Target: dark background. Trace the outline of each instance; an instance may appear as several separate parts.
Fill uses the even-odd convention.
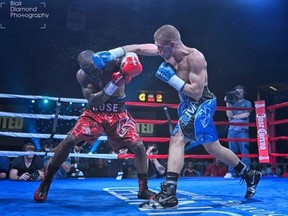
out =
[[[264,84],[287,81],[288,28],[288,1],[284,0],[148,0],[60,0],[24,0],[23,5],[33,7],[37,5],[42,12],[49,13],[49,19],[18,19],[9,17],[10,2],[6,0],[0,9],[0,22],[5,28],[0,29],[0,93],[32,95],[45,95],[55,97],[63,97],[82,98],[82,94],[75,77],[78,67],[76,59],[78,54],[82,51],[88,49],[95,51],[106,50],[128,44],[153,42],[153,32],[163,24],[171,24],[177,27],[181,33],[184,44],[199,50],[204,54],[208,63],[209,87],[219,98],[218,105],[224,105],[223,97],[226,91],[232,90],[235,85],[241,84],[246,86],[248,90],[247,100],[255,101],[257,96],[257,87]],[[127,101],[137,101],[139,91],[162,91],[164,95],[164,101],[170,103],[178,103],[176,91],[154,77],[155,71],[163,60],[159,57],[140,57],[145,71],[126,87]],[[46,2],[46,9],[42,6],[40,2]],[[45,29],[40,29],[45,24]]]
[[[248,89],[248,98],[255,99],[257,86],[261,84],[277,82],[287,80],[288,29],[287,22],[288,1],[282,0],[177,0],[149,0],[145,1],[139,0],[67,0],[55,1],[26,0],[22,4],[40,7],[40,2],[46,2],[46,8],[41,10],[49,14],[49,19],[13,19],[9,17],[9,0],[1,9],[1,23],[7,28],[0,31],[1,40],[0,45],[0,69],[1,73],[0,93],[41,95],[83,98],[75,76],[78,66],[76,60],[78,53],[86,49],[90,49],[94,51],[105,50],[127,44],[153,42],[153,32],[163,24],[171,24],[176,26],[181,33],[184,44],[199,49],[205,56],[208,62],[209,84],[210,88],[219,98],[219,104],[223,103],[224,93],[238,84],[245,84]],[[144,73],[127,86],[128,100],[136,100],[137,90],[161,90],[165,92],[167,102],[175,102],[176,91],[154,78],[154,72],[162,61],[160,57],[142,57]],[[41,23],[46,23],[46,29],[40,29]],[[80,25],[83,20],[84,26]]]

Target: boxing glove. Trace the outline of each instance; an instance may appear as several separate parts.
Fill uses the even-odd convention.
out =
[[[123,48],[121,47],[107,51],[103,51],[95,53],[92,57],[92,59],[97,68],[102,69],[104,66],[105,68],[106,63],[112,61],[116,58],[120,58],[120,57],[124,56],[125,52]]]
[[[180,78],[177,76],[174,70],[167,62],[163,62],[159,67],[157,71],[156,72],[156,77],[172,86],[173,87],[179,92],[181,92],[183,89],[186,83]]]
[[[127,52],[121,63],[121,68],[120,70],[122,73],[123,74],[130,77],[134,77],[142,73],[143,68],[142,67],[141,62],[140,62],[138,57],[135,53],[131,52]]]
[[[125,84],[128,84],[132,79],[132,77],[127,76],[123,74],[120,72],[115,72],[112,74],[111,81],[103,88],[104,93],[110,96],[121,86]]]

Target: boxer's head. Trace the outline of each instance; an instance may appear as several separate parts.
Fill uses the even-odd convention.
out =
[[[175,46],[176,45],[180,43],[181,43],[181,37],[179,32],[174,26],[170,25],[165,25],[160,28],[154,33],[154,38],[155,44],[158,48],[160,56],[167,60],[171,58],[172,57],[172,53]]]
[[[98,80],[100,81],[102,76],[103,72],[101,69],[97,68],[95,64],[94,64],[92,60],[92,55],[93,57],[94,52],[90,50],[86,50],[82,52],[81,52],[78,57],[78,63],[80,67],[83,71],[88,77],[93,79]]]

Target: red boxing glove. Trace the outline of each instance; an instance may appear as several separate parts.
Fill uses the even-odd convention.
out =
[[[141,74],[143,68],[142,67],[141,63],[138,58],[138,57],[135,53],[131,52],[127,52],[121,63],[121,72],[125,75],[130,77],[134,77],[140,74]]]
[[[132,77],[126,76],[120,72],[114,72],[112,75],[111,80],[113,83],[119,87],[123,85],[124,84],[128,84],[132,79]]]

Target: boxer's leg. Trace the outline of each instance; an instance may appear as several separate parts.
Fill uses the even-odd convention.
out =
[[[66,159],[74,146],[75,145],[81,141],[81,139],[77,138],[74,134],[70,134],[59,144],[53,157],[51,162],[48,166],[47,170],[43,179],[40,185],[34,194],[34,200],[38,202],[42,202],[46,200],[47,198],[49,189],[53,179],[53,177],[55,173]]]
[[[147,177],[148,169],[147,162],[147,158],[146,151],[144,145],[142,141],[137,141],[136,143],[132,143],[128,145],[129,150],[130,150],[134,153],[135,157],[135,166],[137,171],[139,187],[138,198],[141,199],[149,199],[156,194],[148,189]]]
[[[231,150],[227,148],[222,146],[218,140],[216,142],[210,143],[206,143],[204,146],[208,153],[212,155],[220,160],[227,165],[233,167],[239,174],[242,178],[243,181],[244,179],[247,185],[247,189],[245,195],[245,199],[248,199],[252,197],[256,192],[256,188],[262,176],[261,172],[253,170],[252,170],[248,167],[242,162],[240,160]]]

